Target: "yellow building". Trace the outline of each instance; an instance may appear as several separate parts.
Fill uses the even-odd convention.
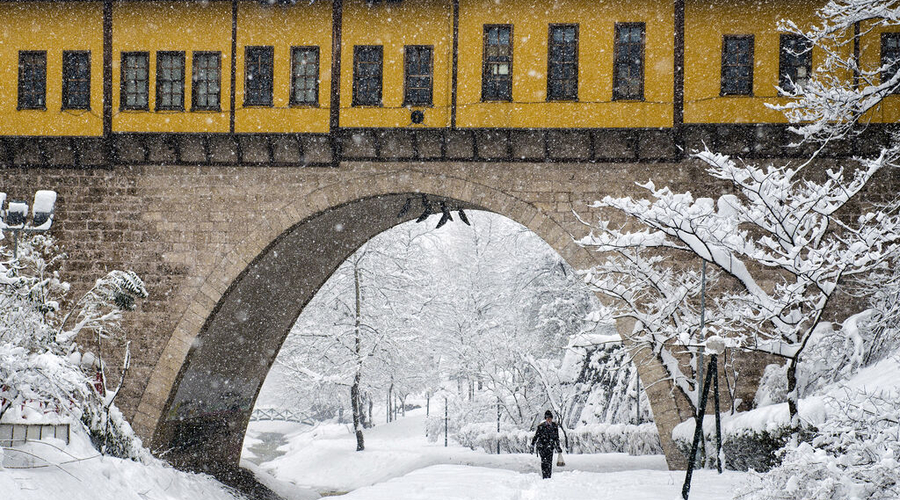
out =
[[[117,133],[290,134],[326,134],[333,129],[624,129],[671,128],[687,124],[784,124],[784,115],[765,106],[780,101],[777,89],[788,76],[802,80],[822,54],[794,57],[785,54],[794,42],[775,27],[780,18],[810,21],[821,0],[786,1],[635,0],[628,2],[581,0],[365,0],[277,2],[233,0],[173,1],[32,1],[0,2],[0,136],[106,136]],[[862,65],[877,68],[887,44],[896,44],[899,34],[864,31],[859,44]],[[871,116],[874,123],[900,120],[900,98],[890,97]]]

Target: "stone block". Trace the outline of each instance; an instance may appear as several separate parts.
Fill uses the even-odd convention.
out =
[[[177,135],[177,147],[179,155],[179,161],[183,163],[207,163],[207,158],[205,140],[204,136],[193,134]]]
[[[130,134],[119,134],[113,136],[114,155],[116,162],[123,163],[142,163],[146,161],[146,151],[141,140],[138,136]]]
[[[471,131],[457,130],[453,131],[449,131],[446,137],[445,151],[448,158],[455,159],[470,159],[474,157],[474,138]]]
[[[300,140],[302,151],[301,163],[306,164],[327,164],[332,162],[332,152],[330,136],[324,135],[301,135]]]
[[[586,130],[551,130],[547,132],[547,149],[549,158],[559,160],[587,160],[591,158],[591,141],[590,132]]]
[[[659,160],[676,158],[682,154],[675,145],[673,129],[644,129],[639,132],[638,147],[638,155],[639,159]]]
[[[782,154],[782,149],[785,144],[784,127],[780,125],[765,125],[762,124],[754,126],[753,134],[754,139],[753,146],[753,153],[758,156],[769,157],[778,156]]]
[[[145,142],[147,150],[147,158],[150,163],[165,165],[175,163],[177,160],[176,151],[171,137],[163,135],[154,135],[146,137]]]
[[[74,139],[68,138],[51,138],[42,140],[42,148],[48,164],[52,166],[74,166],[77,162],[75,151],[73,144]]]
[[[635,149],[636,143],[636,137],[633,131],[625,129],[604,129],[594,131],[594,159],[605,160],[613,160],[634,159],[637,154]]]
[[[755,135],[755,129],[753,126],[741,125],[724,125],[716,127],[716,148],[717,152],[730,155],[741,156],[745,156],[752,153],[754,149]]]
[[[106,164],[106,148],[104,138],[78,138],[74,143],[76,151],[77,163],[83,166],[100,166]]]
[[[512,151],[512,158],[515,160],[540,160],[544,159],[546,153],[544,132],[540,130],[512,130],[509,134],[509,138]]]
[[[505,159],[509,157],[509,143],[506,131],[502,130],[480,130],[475,132],[475,141],[477,149],[477,156],[481,158],[490,159]]]
[[[443,157],[443,133],[439,130],[416,130],[416,136],[418,157],[421,159],[438,159]]]
[[[359,130],[345,129],[341,138],[342,152],[342,156],[349,159],[374,158],[378,157],[376,140],[374,132],[366,130]]]
[[[0,166],[6,167],[11,166],[11,160],[10,155],[14,148],[10,141],[0,138]]]
[[[242,163],[254,163],[259,164],[271,162],[269,146],[266,136],[260,135],[245,135],[243,134],[238,136],[238,141]]]
[[[272,138],[272,161],[276,163],[285,164],[296,164],[301,162],[300,148],[297,136],[293,135],[278,135]]]
[[[238,145],[232,136],[225,134],[215,134],[208,137],[207,145],[208,149],[208,157],[210,162],[217,163],[237,164],[239,160],[238,153]]]
[[[683,128],[683,136],[685,153],[689,154],[693,152],[697,152],[702,151],[707,148],[711,149],[715,148],[715,133],[713,128],[705,125],[688,125]]]
[[[13,154],[13,164],[17,166],[40,166],[43,162],[40,144],[37,141],[28,139],[20,139],[13,144],[14,149]]]
[[[377,138],[379,145],[380,158],[390,159],[407,158],[413,158],[416,156],[413,132],[400,129],[395,130],[385,130],[377,132]]]

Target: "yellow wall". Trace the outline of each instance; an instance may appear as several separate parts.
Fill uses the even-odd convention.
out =
[[[685,104],[684,123],[782,123],[787,121],[782,112],[766,108],[765,103],[784,103],[784,99],[778,98],[775,87],[779,82],[779,34],[776,22],[788,16],[800,24],[813,21],[813,13],[822,3],[811,1],[783,2],[768,2],[764,0],[735,0],[728,2],[711,2],[707,0],[685,0]],[[720,96],[721,84],[721,59],[722,39],[723,35],[745,35],[754,34],[753,96]],[[814,49],[812,60],[813,68],[822,61],[822,52]]]
[[[231,7],[229,2],[188,3],[180,2],[118,2],[113,7],[113,130],[117,132],[229,132],[231,25]],[[191,94],[190,76],[193,51],[221,51],[223,56],[221,64],[221,112],[190,112]],[[155,111],[156,51],[185,51],[185,111]],[[149,111],[121,110],[120,105],[121,72],[120,64],[122,51],[150,51]]]
[[[406,0],[398,3],[380,2],[369,6],[362,0],[352,0],[344,2],[341,66],[341,127],[401,127],[412,126],[409,109],[403,107],[404,91],[404,45],[433,45],[433,106],[429,108],[415,108],[424,110],[425,120],[420,127],[446,127],[450,125],[452,29],[452,14],[449,0]],[[383,45],[383,60],[382,107],[352,107],[353,69],[354,45]]]
[[[890,31],[895,32],[900,31],[896,26],[887,29],[869,26],[861,26],[861,31],[863,35],[860,40],[860,66],[865,70],[873,71],[881,66],[881,33]],[[893,123],[900,122],[900,95],[893,95],[887,97],[863,118],[875,123]]]
[[[40,135],[61,136],[102,134],[102,62],[103,50],[102,27],[102,3],[63,2],[35,3],[1,2],[0,7],[0,135]],[[90,110],[62,110],[62,54],[64,50],[91,50],[91,91]],[[20,50],[43,50],[47,52],[46,84],[46,110],[17,110],[18,96],[18,54]]]
[[[239,3],[238,17],[236,101],[236,132],[327,132],[329,127],[331,52],[331,38],[332,4],[324,1],[300,2],[293,6],[263,5],[257,1]],[[274,46],[273,107],[244,107],[245,65],[245,46]],[[308,46],[319,45],[319,103],[317,107],[289,105],[290,69],[290,50],[292,46]]]
[[[629,2],[600,2],[589,0],[547,0],[537,3],[527,0],[460,0],[458,123],[460,127],[664,127],[672,125],[673,77],[673,3],[669,0],[636,0]],[[549,23],[579,23],[579,103],[546,103],[547,41]],[[644,102],[612,102],[614,27],[616,22],[644,22],[646,31],[644,94]],[[481,102],[481,79],[484,24],[512,24],[514,37],[512,103]]]
[[[666,127],[672,125],[674,28],[672,0],[597,1],[593,0],[460,0],[458,127]],[[207,2],[116,2],[114,6],[113,87],[114,132],[228,132],[230,108],[231,2],[214,0]],[[0,135],[100,135],[102,131],[102,2],[0,2]],[[784,123],[784,115],[764,105],[783,101],[777,97],[779,46],[778,20],[787,16],[801,23],[814,21],[813,14],[823,0],[713,2],[709,0],[685,0],[685,123]],[[243,0],[239,3],[236,78],[236,132],[327,132],[330,112],[332,3],[324,1],[283,6]],[[450,125],[452,25],[451,0],[408,0],[368,4],[363,0],[345,0],[344,9],[340,124],[345,127],[410,127],[410,110],[403,106],[404,45],[433,45],[433,106],[425,108],[425,127],[446,127]],[[644,101],[634,102],[611,101],[615,22],[644,22],[646,26]],[[579,25],[579,93],[577,102],[546,102],[548,25],[552,23],[574,23]],[[513,24],[513,102],[480,102],[484,24]],[[723,35],[755,35],[753,96],[720,97],[721,44]],[[383,105],[379,107],[352,107],[354,45],[383,45]],[[191,112],[191,53],[197,51],[221,51],[221,112]],[[274,102],[272,107],[244,107],[245,47],[255,45],[275,47]],[[155,112],[155,53],[165,50],[185,51],[185,111]],[[61,111],[61,66],[63,50],[91,50],[91,110]],[[150,111],[120,110],[120,64],[122,51],[150,51]],[[47,110],[17,110],[18,51],[47,50]],[[319,46],[319,105],[289,106],[291,46]],[[861,40],[862,66],[874,69],[880,62],[880,30],[866,33]],[[900,122],[900,95],[889,97],[866,117],[875,122]],[[821,63],[823,54],[817,49],[813,54],[813,66]]]

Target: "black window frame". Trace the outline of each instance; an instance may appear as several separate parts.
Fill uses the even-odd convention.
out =
[[[548,26],[547,77],[547,101],[578,101],[579,41],[579,25],[572,23],[553,23]],[[574,40],[570,43],[566,42],[558,43],[554,40],[554,31],[565,29],[574,29]],[[554,78],[555,72],[554,67],[572,66],[572,78]],[[564,54],[555,53],[555,50],[563,50],[570,45],[574,48],[572,60],[560,60],[555,58]],[[559,81],[562,85],[562,90],[553,84]],[[571,87],[566,86],[566,82],[572,82]]]
[[[61,110],[91,110],[91,50],[62,51],[62,93]]]
[[[274,46],[245,46],[245,72],[244,105],[248,107],[273,107],[274,82]]]
[[[320,51],[318,46],[291,46],[291,76],[289,104],[292,106],[319,106]],[[307,53],[314,54],[314,75],[304,75],[298,74],[298,66],[297,54]],[[299,91],[307,92],[312,91],[313,95],[313,100],[300,100],[297,97]],[[312,83],[312,89],[304,85],[303,89],[298,88],[299,82],[307,82],[311,79]]]
[[[185,75],[186,71],[184,51],[156,51],[156,90],[155,111],[184,111],[185,91]],[[163,78],[166,69],[180,69],[180,77],[167,78]],[[165,68],[164,64],[170,61],[176,61],[181,67]],[[167,94],[172,102],[168,104],[162,104]],[[167,84],[172,85],[167,89],[165,88]]]
[[[512,93],[514,54],[514,33],[512,24],[484,24],[483,29],[483,47],[481,102],[512,102]],[[497,46],[503,46],[500,42],[500,32],[503,28],[508,30],[508,55],[489,55],[491,44],[489,42],[491,30],[497,30]],[[494,72],[492,68],[499,67],[507,64],[507,73],[502,76],[499,71]]]
[[[880,62],[882,67],[893,65],[893,67],[882,71],[880,77],[881,83],[885,83],[893,77],[893,73],[900,71],[900,32],[886,32],[881,33],[880,46]],[[894,43],[894,47],[887,48],[887,42],[893,38]],[[900,84],[891,93],[900,93]],[[894,52],[894,58],[889,57],[890,52]]]
[[[433,77],[434,59],[434,45],[405,45],[404,50],[404,106],[419,107],[428,107],[433,106],[433,95],[434,81]],[[421,54],[427,54],[427,72],[421,73],[422,64],[417,68],[412,67],[416,62],[421,61]],[[413,96],[426,94],[428,98],[415,98]],[[411,54],[415,54],[418,58],[414,60]]]
[[[781,34],[779,40],[779,87],[785,91],[789,92],[793,92],[795,83],[799,83],[810,78],[812,71],[812,43],[806,38],[801,35],[789,34]],[[806,71],[806,76],[800,79],[798,70],[802,67]],[[804,45],[802,52],[796,47],[799,45]]]
[[[128,51],[120,53],[120,109],[128,111],[149,111],[149,83],[150,53],[147,51]],[[145,76],[142,81],[135,78],[135,92],[128,92],[128,84],[130,80],[126,77],[129,68],[128,62],[133,60],[143,60]],[[145,103],[141,104],[128,104],[128,95],[143,95]]]
[[[383,45],[354,45],[353,72],[352,106],[383,106]],[[370,52],[377,55],[377,62],[361,59],[365,54]],[[375,68],[377,72],[370,75],[363,75],[362,70],[368,66]],[[367,95],[362,95],[364,91],[368,92],[369,82],[371,82],[374,90],[371,96]]]
[[[754,35],[723,35],[722,39],[720,87],[720,96],[753,96],[755,41]],[[733,53],[729,51],[730,44],[732,42],[747,42],[746,53],[740,51]],[[746,79],[733,74],[735,70],[740,68],[747,68],[747,74]],[[746,57],[746,62],[736,61],[729,56],[742,57]]]
[[[218,51],[192,51],[191,104],[191,112],[213,111],[217,112],[221,111],[221,86],[222,52]],[[216,92],[209,92],[209,85],[213,80],[209,78],[201,80],[199,74],[201,69],[207,70],[207,74],[215,74]],[[216,99],[215,105],[200,105],[199,100],[201,95],[215,95]],[[207,65],[200,63],[208,60],[213,60],[216,62],[214,72],[210,73],[211,68]],[[206,90],[201,92],[201,88]]]
[[[18,81],[17,110],[46,110],[46,95],[47,51],[35,50],[19,51],[18,64]]]
[[[645,86],[646,26],[645,22],[626,22],[624,23],[615,23],[614,35],[613,78],[612,99],[626,101],[643,101],[645,97]],[[637,60],[637,79],[639,83],[637,91],[633,93],[626,92],[623,88],[623,83],[620,77],[620,69],[628,62],[626,49],[634,45],[639,46],[639,56]],[[640,42],[623,42],[621,34],[622,29],[640,28]],[[629,76],[629,80],[634,80],[635,76]],[[627,88],[631,88],[630,84]]]

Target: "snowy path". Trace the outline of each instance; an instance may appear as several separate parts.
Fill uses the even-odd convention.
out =
[[[430,444],[424,436],[424,415],[413,413],[406,418],[365,431],[366,451],[355,452],[355,441],[346,426],[323,426],[313,429],[295,424],[268,422],[252,422],[245,445],[244,464],[260,474],[270,474],[282,484],[275,488],[279,493],[291,498],[314,498],[310,492],[331,494],[349,492],[344,498],[356,500],[415,499],[467,500],[588,499],[671,500],[679,496],[684,472],[668,472],[663,456],[634,457],[620,454],[568,455],[566,468],[556,468],[552,480],[540,480],[538,457],[522,454],[491,455],[454,445],[445,448],[442,441]],[[722,476],[699,470],[695,477],[692,500],[722,500],[728,498],[746,475],[728,472]],[[288,443],[278,449],[286,454],[263,463],[258,468],[248,464],[246,449],[259,445],[261,435],[280,432]],[[286,484],[295,485],[301,488],[296,495],[288,492]]]

